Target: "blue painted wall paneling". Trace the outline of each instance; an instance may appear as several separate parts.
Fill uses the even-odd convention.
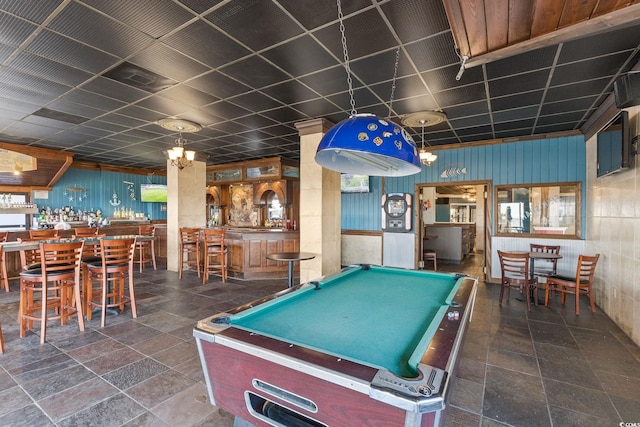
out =
[[[166,184],[166,176],[155,176],[149,177],[145,175],[129,174],[115,172],[95,171],[69,168],[48,194],[48,199],[32,199],[41,208],[49,207],[53,209],[69,206],[76,211],[81,210],[91,212],[100,209],[105,217],[113,217],[116,209],[131,209],[135,212],[143,212],[149,218],[155,220],[166,220],[167,211],[160,210],[164,203],[140,203],[140,184],[146,183],[161,184]],[[120,202],[119,206],[113,206],[115,193]],[[85,189],[83,192],[73,191],[78,189]],[[134,183],[131,186],[123,181]]]
[[[416,183],[451,183],[468,181],[489,180],[493,185],[530,184],[557,182],[582,182],[582,212],[583,236],[586,216],[586,145],[583,136],[564,137],[468,147],[438,151],[438,160],[430,167],[424,167],[418,174],[402,177],[385,177],[385,189],[380,188],[381,177],[371,177],[371,186],[377,189],[368,194],[342,194],[342,229],[377,231],[381,230],[380,202],[382,193],[403,192],[413,194]],[[445,170],[466,168],[466,173],[447,177],[441,176]]]

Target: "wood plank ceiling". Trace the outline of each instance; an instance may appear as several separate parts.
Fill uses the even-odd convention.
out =
[[[584,35],[615,26],[636,23],[640,12],[640,0],[443,0],[456,45],[461,58],[468,57],[464,67],[468,68],[549,45],[574,39]]]

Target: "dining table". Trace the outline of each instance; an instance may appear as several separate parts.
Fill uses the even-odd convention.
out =
[[[535,252],[529,252],[530,266],[530,278],[534,277],[535,264],[535,260],[540,259],[551,260],[555,260],[562,259],[562,255],[555,253],[537,251]]]
[[[41,242],[65,242],[84,241],[86,245],[99,245],[101,239],[114,240],[134,238],[138,241],[150,241],[155,239],[155,236],[131,235],[112,235],[114,236],[94,237],[70,238],[65,238],[50,240],[45,239],[41,240],[14,241],[4,242],[0,242],[0,245],[4,252],[18,252],[22,250],[31,250],[38,249]]]
[[[277,261],[288,262],[288,288],[292,288],[293,286],[294,266],[294,262],[297,261],[307,260],[315,258],[317,256],[315,254],[306,252],[281,252],[277,253],[272,253],[267,255],[266,258],[272,260]]]
[[[535,261],[539,259],[551,260],[555,260],[562,259],[562,255],[556,253],[542,252],[528,252],[529,260],[529,275],[532,280],[535,276]],[[537,306],[537,298],[534,298],[534,292],[533,288],[530,288],[530,301],[536,301]],[[517,297],[516,300],[524,302],[526,301],[526,299]]]

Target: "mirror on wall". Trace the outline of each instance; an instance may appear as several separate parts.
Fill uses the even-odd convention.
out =
[[[497,235],[547,235],[573,237],[580,237],[580,198],[581,190],[580,183],[563,183],[557,184],[543,185],[539,184],[528,186],[496,186],[495,229]]]
[[[267,219],[270,221],[281,221],[283,218],[283,207],[280,203],[278,196],[275,192],[270,192],[269,196],[267,199],[267,208],[268,212]]]

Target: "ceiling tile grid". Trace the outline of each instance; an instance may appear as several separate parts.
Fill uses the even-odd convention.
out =
[[[8,0],[0,3],[0,141],[73,152],[75,160],[146,169],[166,169],[163,151],[172,146],[177,135],[155,124],[160,118],[175,117],[196,121],[204,127],[200,132],[184,135],[192,149],[202,153],[209,165],[280,155],[296,161],[300,157],[296,122],[323,117],[334,122],[347,118],[351,109],[336,2],[332,0],[139,0],[70,0]],[[557,132],[578,131],[612,90],[614,80],[634,67],[639,57],[640,25],[627,25],[522,52],[466,69],[459,80],[460,61],[442,0],[353,0],[342,4],[356,111],[378,114],[400,123],[402,115],[422,110],[443,110],[449,120],[424,131],[425,139],[432,146]],[[391,98],[397,49],[399,53],[395,91]],[[421,129],[408,129],[416,141],[421,141]]]

